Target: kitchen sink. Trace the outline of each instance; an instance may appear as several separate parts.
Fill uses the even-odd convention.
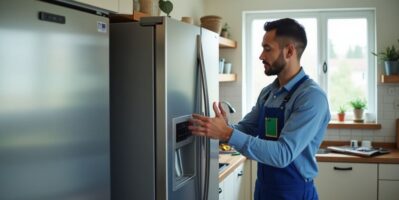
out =
[[[327,154],[331,152],[331,150],[324,148],[320,148],[317,152],[317,154]]]
[[[219,173],[220,173],[224,170],[226,169],[229,164],[230,163],[219,163]]]

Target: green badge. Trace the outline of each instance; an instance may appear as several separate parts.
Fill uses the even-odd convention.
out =
[[[267,118],[266,116],[265,121],[265,135],[266,137],[270,137],[277,138],[278,136],[278,129],[277,131],[278,119],[276,118]]]

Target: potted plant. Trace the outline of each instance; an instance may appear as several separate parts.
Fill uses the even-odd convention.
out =
[[[230,28],[228,24],[229,23],[225,23],[222,28],[221,31],[221,36],[227,38],[231,37],[230,36]]]
[[[350,103],[354,110],[354,122],[363,122],[363,114],[364,110],[366,107],[366,101],[359,98],[356,99],[351,101],[350,102]]]
[[[167,0],[159,0],[158,2],[160,10],[166,14],[167,14],[168,17],[170,17],[170,14],[173,9],[173,3],[171,1]]]
[[[345,117],[346,107],[342,105],[342,106],[339,107],[338,114],[338,121],[342,122],[345,121]]]
[[[379,58],[380,60],[384,62],[385,72],[386,75],[398,74],[399,72],[399,49],[397,50],[393,44],[391,47],[386,47],[384,51],[379,53],[372,52],[372,54]]]

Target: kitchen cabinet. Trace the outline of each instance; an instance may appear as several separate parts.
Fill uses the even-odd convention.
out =
[[[221,37],[219,37],[219,48],[226,49],[224,48],[235,49],[237,46],[237,42],[233,40],[227,38]],[[229,82],[236,81],[237,77],[236,74],[219,74],[219,82]]]
[[[319,195],[319,199],[328,200],[334,200],[338,199],[343,200],[351,200],[355,199],[370,200],[377,200],[377,184],[378,168],[378,164],[349,163],[319,162],[319,173],[315,180],[315,182]]]
[[[399,197],[399,164],[379,164],[379,168],[378,187],[378,200],[397,200]]]
[[[72,0],[75,2],[101,9],[109,11],[116,13],[123,14],[132,14],[133,12],[133,1],[131,0],[110,0],[106,1],[90,0]]]
[[[246,185],[248,185],[246,180],[248,176],[246,175],[245,170],[244,163],[242,163],[229,175],[219,184],[220,191],[219,196],[219,200],[223,199],[226,200],[242,200],[247,199],[245,189],[246,191]]]
[[[225,195],[225,192],[224,181],[223,181],[219,183],[219,200],[225,200],[224,193]]]

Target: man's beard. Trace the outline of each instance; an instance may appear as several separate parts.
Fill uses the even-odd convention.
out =
[[[265,68],[265,71],[264,71],[266,75],[270,76],[273,75],[278,75],[284,68],[286,64],[286,63],[283,57],[283,52],[281,51],[279,56],[278,59],[273,62],[270,66],[269,70],[267,72]]]

